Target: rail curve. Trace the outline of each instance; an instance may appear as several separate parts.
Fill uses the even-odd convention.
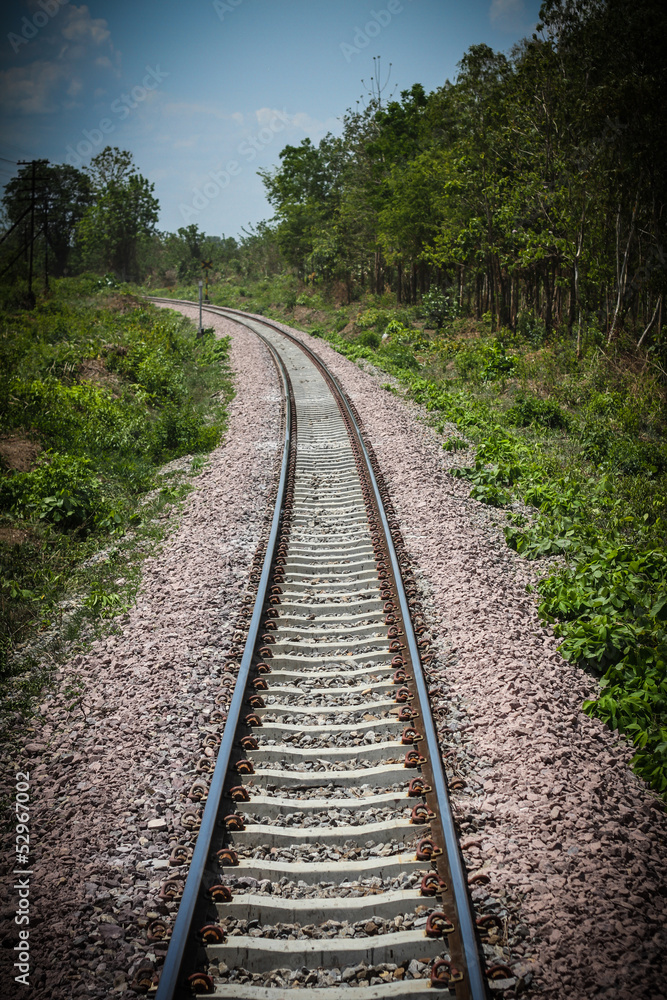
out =
[[[489,995],[422,664],[431,658],[416,588],[386,487],[353,405],[321,359],[302,341],[271,323],[228,308],[206,306],[207,310],[243,324],[264,341],[277,367],[283,393],[284,442],[273,516],[262,564],[250,577],[255,602],[244,610],[247,634],[240,662],[228,666],[237,677],[212,774],[201,773],[192,789],[206,807],[193,821],[196,843],[176,845],[173,853],[187,879],[175,869],[164,898],[181,900],[173,930],[165,922],[153,932],[170,940],[157,991],[157,1000],[199,994],[238,1000],[283,1000],[292,986],[304,1000],[408,1000],[438,986],[441,995],[482,1000]],[[195,304],[172,299],[151,299],[162,304]]]

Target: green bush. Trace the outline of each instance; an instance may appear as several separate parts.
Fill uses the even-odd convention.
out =
[[[387,311],[370,308],[360,313],[355,322],[356,326],[362,330],[367,330],[374,329],[378,332],[382,332],[390,318]]]
[[[44,456],[35,470],[27,473],[19,473],[0,481],[0,506],[6,510],[12,510],[20,516],[47,521],[62,530],[70,530],[92,524],[95,519],[106,515],[99,478],[92,472],[90,460],[54,453]]]
[[[456,319],[460,314],[459,304],[455,296],[433,287],[422,297],[421,312],[426,319],[428,323],[438,329],[442,327],[446,321]]]
[[[358,336],[357,341],[361,346],[368,347],[375,349],[379,347],[381,342],[380,337],[374,330],[365,330]]]
[[[530,395],[517,395],[516,402],[506,411],[506,419],[510,424],[520,427],[526,427],[534,424],[554,429],[558,428],[569,429],[570,421],[568,417],[554,401]]]
[[[535,347],[540,347],[546,342],[546,328],[542,320],[535,317],[533,312],[523,311],[519,313],[517,320],[517,333],[527,342]]]
[[[507,355],[504,344],[497,339],[490,341],[478,340],[466,345],[454,355],[454,361],[455,367],[460,379],[474,383],[489,383],[505,379],[517,372],[517,359],[512,355]]]

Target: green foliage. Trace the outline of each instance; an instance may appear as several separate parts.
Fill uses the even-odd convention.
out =
[[[517,395],[515,403],[506,412],[507,421],[517,427],[527,427],[533,424],[554,429],[558,428],[567,429],[570,423],[568,417],[554,401],[522,393]]]
[[[460,450],[467,450],[469,446],[467,442],[463,439],[455,436],[456,437],[447,438],[443,443],[443,449],[448,452],[452,452],[456,453]]]
[[[77,232],[86,266],[110,269],[123,281],[140,279],[139,251],[153,233],[157,222],[159,205],[153,194],[154,185],[138,173],[132,162],[131,153],[107,147],[92,160],[89,168],[96,197],[79,222]]]
[[[25,539],[14,546],[0,541],[0,564],[2,627],[0,631],[0,677],[10,645],[52,610],[79,572],[79,566],[109,540],[141,527],[141,500],[155,485],[155,475],[161,463],[187,453],[195,454],[192,471],[220,441],[230,389],[227,368],[228,340],[216,340],[210,330],[198,338],[193,323],[119,293],[117,285],[93,277],[57,282],[54,296],[38,303],[34,311],[0,315],[0,432],[42,446],[39,460],[28,472],[0,472],[0,519]],[[85,606],[94,614],[114,613],[121,607],[105,592],[91,592]],[[160,503],[175,503],[184,496],[184,487],[175,484],[159,492]]]
[[[98,610],[102,615],[107,616],[115,613],[119,610],[124,609],[124,604],[120,594],[109,591],[99,584],[92,586],[84,602],[87,607]]]
[[[104,520],[110,514],[104,503],[100,479],[92,473],[90,460],[50,452],[34,471],[15,475],[0,481],[0,507],[14,512],[20,517],[28,519],[32,517],[45,521],[63,530],[80,529],[88,525],[92,526],[95,519]]]
[[[543,345],[547,339],[545,323],[533,313],[527,311],[523,311],[518,314],[517,321],[517,332],[527,342],[535,347],[539,347]]]
[[[378,332],[383,332],[389,320],[389,314],[385,311],[372,308],[364,311],[359,314],[355,322],[357,327],[363,330],[367,330],[374,329]]]
[[[422,298],[421,311],[429,323],[437,329],[441,328],[447,321],[455,319],[460,315],[459,303],[453,297],[437,287],[432,287]]]
[[[449,437],[442,446],[453,451],[475,445],[475,463],[449,472],[470,482],[472,499],[500,508],[520,502],[533,511],[532,516],[510,513],[504,534],[510,547],[531,560],[559,556],[567,562],[550,570],[539,585],[539,614],[556,629],[564,656],[590,670],[600,679],[600,696],[584,703],[584,710],[623,732],[637,747],[632,766],[661,793],[667,793],[667,486],[664,444],[640,437],[664,430],[664,409],[656,408],[654,383],[640,383],[614,366],[603,368],[597,355],[573,368],[569,358],[554,346],[530,376],[544,379],[539,393],[516,388],[516,380],[528,367],[521,354],[508,355],[500,338],[452,339],[444,354],[454,362],[452,377],[433,376],[443,357],[443,344],[437,340],[431,343],[396,320],[389,322],[390,340],[377,347],[354,345],[320,328],[319,334],[349,358],[368,357],[377,366],[391,372],[412,398],[438,417],[438,429],[454,425],[462,436]],[[513,401],[508,408],[502,398],[509,393]],[[568,401],[567,413],[556,397]],[[501,383],[511,379],[514,372],[512,389]]]
[[[381,342],[380,337],[374,330],[364,330],[357,339],[357,341],[361,346],[368,347],[375,349],[379,347]]]
[[[456,352],[454,363],[460,378],[476,384],[493,382],[507,378],[516,372],[517,360],[514,355],[507,355],[505,345],[496,338],[490,341],[478,340],[466,345],[460,350]]]

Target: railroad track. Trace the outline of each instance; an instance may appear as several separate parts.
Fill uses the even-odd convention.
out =
[[[173,848],[174,876],[162,887],[165,900],[180,900],[173,931],[162,919],[149,927],[149,938],[169,944],[157,991],[158,1000],[201,994],[237,1000],[283,1000],[296,987],[304,1000],[408,1000],[438,987],[441,995],[483,1000],[487,987],[421,662],[431,658],[415,585],[384,483],[359,428],[356,413],[319,357],[274,325],[216,306],[209,310],[242,323],[264,340],[275,361],[283,387],[285,439],[274,513],[263,562],[251,576],[252,597],[241,614],[248,628],[233,695],[221,736],[205,736],[218,755],[211,775],[207,757],[189,795],[206,803],[201,817],[194,812],[191,827],[200,829],[192,853],[187,842]]]

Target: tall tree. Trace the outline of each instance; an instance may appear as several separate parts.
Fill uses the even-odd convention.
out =
[[[155,231],[158,215],[159,203],[153,194],[154,186],[136,170],[130,153],[108,147],[90,162],[89,173],[94,183],[97,196],[95,204],[90,207],[79,224],[78,231],[82,243],[84,261],[90,266],[110,269],[122,280],[140,280],[139,250]]]
[[[35,247],[41,258],[48,251],[50,273],[58,277],[67,272],[71,254],[74,248],[77,225],[93,201],[93,189],[89,178],[85,173],[67,164],[53,165],[38,162],[35,171],[36,205],[36,230],[40,235]],[[19,221],[29,205],[32,180],[31,165],[22,167],[16,176],[6,186],[2,201],[10,226]],[[25,235],[19,225],[16,239],[24,239]]]

